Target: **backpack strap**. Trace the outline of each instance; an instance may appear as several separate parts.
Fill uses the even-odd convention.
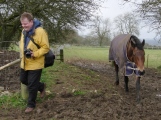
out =
[[[36,45],[39,50],[40,46],[36,43],[35,42],[32,36],[29,36],[30,40]]]

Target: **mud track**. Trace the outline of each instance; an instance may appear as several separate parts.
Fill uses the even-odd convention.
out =
[[[85,81],[79,76],[73,78],[74,71],[67,76],[63,76],[65,77],[57,80],[59,81],[53,88],[54,93],[55,91],[56,96],[51,99],[45,99],[43,103],[38,103],[36,108],[33,113],[29,114],[24,114],[24,109],[13,108],[7,109],[9,108],[4,108],[0,109],[0,119],[12,120],[73,120],[131,120],[157,120],[161,119],[161,73],[154,69],[146,69],[145,76],[141,80],[141,103],[137,104],[136,100],[135,81],[135,76],[131,76],[129,82],[129,93],[124,92],[124,83],[123,78],[120,74],[120,85],[115,87],[114,83],[115,77],[114,68],[109,65],[105,63],[96,62],[90,61],[77,60],[73,61],[69,61],[65,63],[69,64],[74,67],[77,66],[80,70],[80,74],[87,74],[91,76],[89,81]],[[73,79],[77,79],[84,83],[80,88],[90,92],[84,95],[74,96],[71,91],[70,93],[67,89],[63,89],[69,87],[69,85],[75,86],[79,83],[72,82]],[[14,88],[18,87],[13,83]],[[94,74],[90,72],[94,70]]]

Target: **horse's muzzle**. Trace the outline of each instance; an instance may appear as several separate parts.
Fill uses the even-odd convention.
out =
[[[145,70],[141,71],[139,69],[138,74],[140,75],[144,75],[145,74]]]

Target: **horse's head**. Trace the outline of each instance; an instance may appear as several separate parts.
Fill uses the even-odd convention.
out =
[[[128,59],[136,64],[138,71],[140,75],[143,75],[145,72],[144,68],[145,56],[144,47],[143,49],[145,42],[145,41],[144,39],[141,43],[140,40],[135,36],[131,36],[131,37],[127,45],[127,55]]]

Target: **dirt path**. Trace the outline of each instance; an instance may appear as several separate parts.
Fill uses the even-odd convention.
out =
[[[123,88],[124,84],[122,76],[120,76],[120,85],[115,87],[114,83],[115,77],[114,69],[110,66],[105,63],[101,63],[89,61],[79,61],[75,61],[69,62],[71,65],[70,70],[64,68],[63,72],[68,72],[68,75],[62,76],[56,80],[58,81],[56,85],[54,85],[53,90],[55,93],[55,97],[52,99],[47,99],[42,103],[38,103],[37,107],[33,113],[29,114],[24,114],[24,110],[16,109],[13,108],[9,109],[0,109],[0,119],[4,119],[11,120],[9,119],[22,120],[119,120],[157,120],[161,119],[161,74],[154,69],[146,69],[146,75],[142,78],[141,83],[141,103],[139,104],[136,103],[135,82],[135,76],[130,76],[129,87],[129,93],[126,93]],[[86,94],[82,95],[74,96],[72,92],[76,90],[86,91]]]

